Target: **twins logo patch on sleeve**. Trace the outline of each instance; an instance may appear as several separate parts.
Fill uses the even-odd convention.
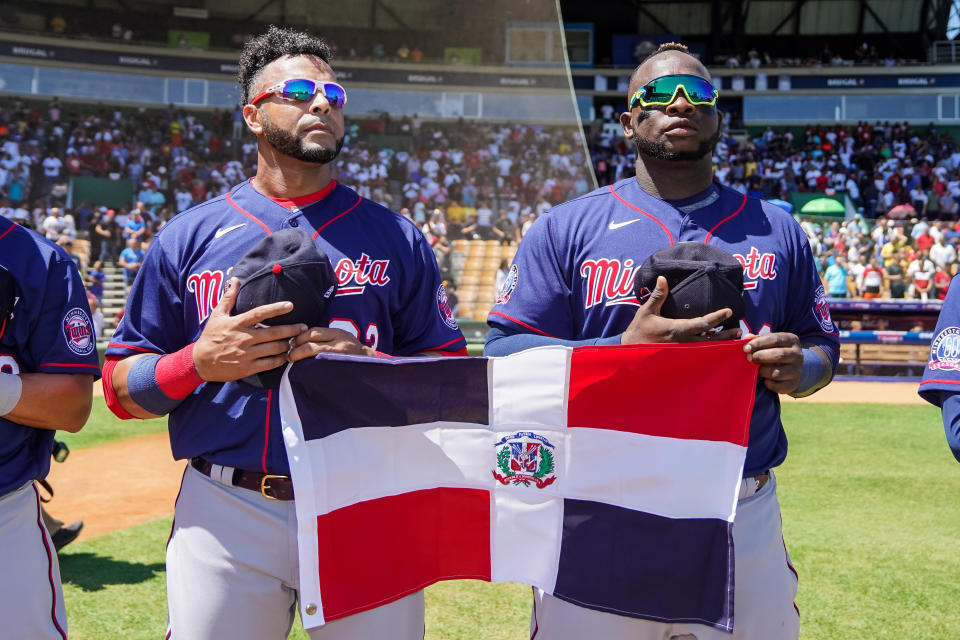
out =
[[[936,336],[930,348],[930,359],[928,364],[929,370],[960,370],[960,327],[947,327]]]
[[[830,314],[824,287],[820,286],[816,291],[814,305],[812,310],[822,330],[827,333],[833,333],[835,330]]]
[[[510,269],[498,293],[496,301],[497,304],[502,304],[507,302],[515,289],[518,281],[518,268],[516,264],[513,264]]]
[[[454,330],[458,329],[458,324],[453,312],[449,304],[447,295],[444,286],[441,284],[438,289],[436,297],[437,300],[438,310],[445,325]]]
[[[85,311],[77,307],[68,311],[63,320],[62,324],[65,341],[71,351],[81,356],[90,354],[95,349],[95,339],[91,320]]]

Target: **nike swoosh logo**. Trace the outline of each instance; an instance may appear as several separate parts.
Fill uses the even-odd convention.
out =
[[[215,234],[214,238],[216,239],[221,237],[232,231],[242,227],[246,226],[246,223],[242,223],[240,224],[225,228],[218,228]]]
[[[611,221],[608,226],[608,230],[615,230],[633,223],[642,220],[643,218],[634,219],[622,222],[615,222]]]

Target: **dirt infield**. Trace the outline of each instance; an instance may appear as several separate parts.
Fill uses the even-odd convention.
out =
[[[843,381],[833,383],[809,397],[797,400],[784,395],[780,397],[787,402],[821,402],[844,403],[876,403],[899,404],[924,404],[923,400],[917,394],[917,383],[893,382],[863,382]]]
[[[156,434],[73,452],[68,464],[52,465],[50,480],[56,490],[56,497],[49,507],[52,514],[68,522],[81,517],[86,523],[80,538],[88,538],[172,514],[174,504],[185,462],[172,460],[166,434]],[[917,383],[857,382],[836,382],[808,398],[797,400],[783,396],[785,402],[886,403],[905,404],[923,404],[916,392]],[[102,397],[102,390],[97,383],[94,394]]]
[[[69,460],[66,464],[53,464],[48,478],[55,491],[55,498],[48,506],[52,515],[67,522],[83,518],[85,525],[80,538],[89,538],[172,514],[185,461],[173,461],[167,434],[161,433],[71,452]]]

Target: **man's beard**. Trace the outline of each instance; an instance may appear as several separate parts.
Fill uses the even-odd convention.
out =
[[[344,143],[344,137],[337,139],[335,149],[317,148],[306,148],[303,140],[304,136],[298,136],[274,124],[264,112],[263,115],[263,133],[266,141],[280,153],[301,161],[317,164],[329,164],[338,156]]]
[[[695,151],[680,151],[672,152],[667,150],[664,142],[660,141],[656,142],[642,137],[635,133],[633,141],[638,155],[642,155],[665,161],[696,161],[711,153],[719,140],[720,134],[719,126],[712,137],[706,140],[702,141]],[[642,114],[638,119],[638,123],[644,120]]]

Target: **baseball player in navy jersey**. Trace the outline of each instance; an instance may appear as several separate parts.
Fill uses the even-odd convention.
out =
[[[57,557],[51,537],[43,524],[35,481],[42,480],[49,471],[55,430],[79,431],[86,421],[92,404],[92,384],[100,374],[95,338],[83,284],[71,258],[57,245],[0,215],[0,568],[0,618],[3,638],[67,639],[67,625]]]
[[[293,621],[298,585],[295,510],[275,391],[242,382],[245,377],[325,352],[376,355],[465,355],[465,341],[449,308],[432,250],[414,224],[331,179],[331,164],[343,144],[346,95],[329,64],[330,52],[324,41],[301,33],[274,28],[250,42],[241,53],[239,72],[245,124],[258,138],[257,176],[173,218],[154,238],[131,290],[126,313],[109,346],[105,370],[108,405],[122,418],[168,415],[173,457],[190,459],[175,507],[175,520],[167,550],[168,637],[175,640],[216,638],[285,639]],[[238,289],[228,270],[254,245],[273,231],[294,228],[309,233],[334,266],[339,288],[329,307],[330,327],[295,325],[262,326],[262,321],[289,312],[291,303],[279,301],[231,316]],[[310,631],[310,638],[421,639],[424,632],[422,591]]]
[[[929,359],[919,386],[919,395],[927,401],[941,408],[943,422],[948,444],[955,458],[960,462],[960,283],[960,276],[955,276],[951,282],[939,316],[930,350]]]
[[[553,208],[536,221],[520,245],[510,273],[489,316],[490,330],[484,352],[496,356],[543,344],[611,344],[733,338],[742,333],[746,357],[760,365],[744,473],[734,527],[735,556],[734,639],[785,640],[798,637],[799,614],[793,603],[798,583],[783,542],[773,468],[784,461],[788,444],[780,418],[778,393],[805,396],[824,386],[832,377],[838,358],[838,339],[804,233],[789,215],[773,206],[713,183],[710,154],[717,139],[721,119],[707,69],[681,45],[663,45],[637,68],[631,79],[629,110],[620,116],[625,137],[637,147],[637,175]],[[704,242],[733,254],[744,265],[745,315],[739,328],[710,333],[733,313],[725,308],[694,319],[668,319],[658,314],[668,293],[666,279],[659,276],[655,289],[642,307],[633,292],[635,270],[656,250],[681,242]],[[729,634],[698,624],[669,624],[590,610],[535,590],[531,632],[537,640],[593,638],[643,640],[730,638]]]

